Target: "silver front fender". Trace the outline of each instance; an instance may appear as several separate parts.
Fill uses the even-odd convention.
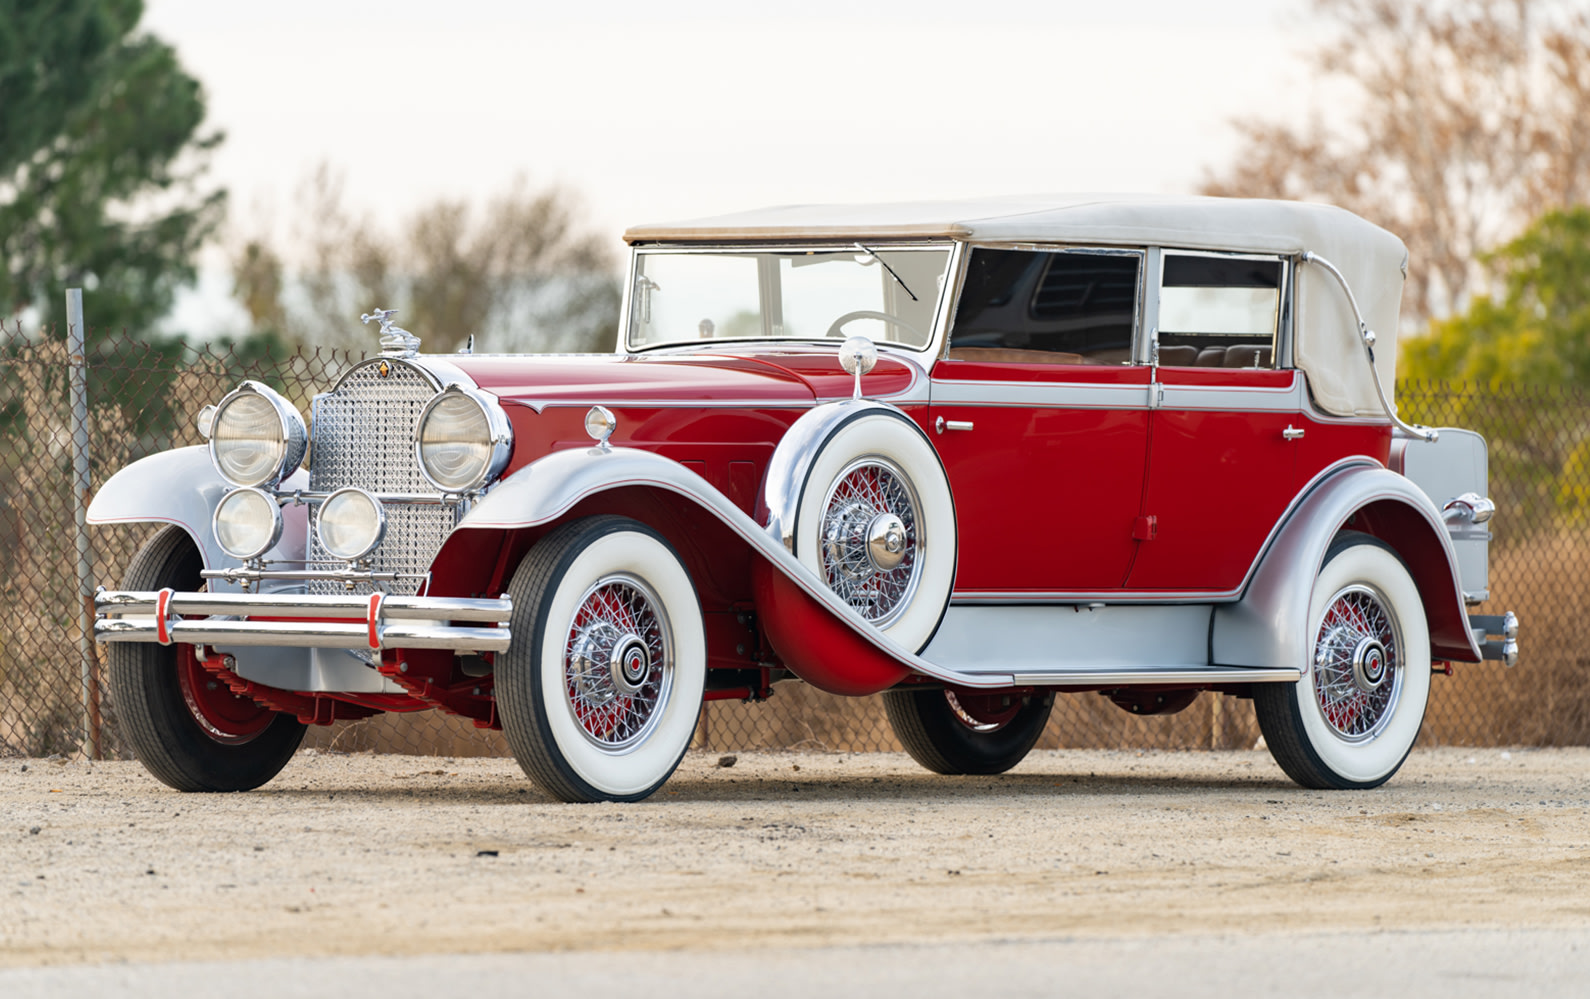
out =
[[[238,568],[243,564],[220,549],[213,536],[212,517],[220,499],[233,488],[216,471],[205,446],[195,446],[171,450],[138,460],[118,471],[97,491],[86,516],[90,524],[143,523],[169,523],[182,527],[194,539],[207,569]],[[281,541],[264,557],[270,560],[302,561],[306,557],[308,507],[289,504],[282,510],[284,525]],[[283,490],[308,489],[308,473],[300,468],[280,485]],[[237,589],[236,585],[211,580],[212,589]]]
[[[644,450],[617,448],[581,448],[558,451],[532,462],[499,484],[464,517],[455,531],[478,529],[516,530],[554,523],[583,500],[609,490],[630,487],[661,489],[686,497],[720,520],[765,560],[860,637],[907,668],[949,683],[976,688],[998,688],[1012,685],[1012,674],[966,674],[934,664],[896,644],[838,597],[785,547],[780,536],[761,526],[703,478],[677,462]],[[844,409],[845,415],[891,408],[880,404]]]

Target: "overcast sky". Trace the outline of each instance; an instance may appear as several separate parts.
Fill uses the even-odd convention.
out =
[[[1232,117],[1300,113],[1314,97],[1301,59],[1307,28],[1298,0],[924,1],[809,0],[783,5],[711,0],[545,3],[502,0],[273,0],[268,4],[217,3],[212,0],[148,0],[144,27],[171,43],[209,93],[211,122],[228,133],[212,175],[232,191],[233,218],[246,227],[291,218],[293,188],[319,162],[342,170],[351,202],[378,215],[400,216],[432,196],[486,196],[523,174],[536,184],[560,181],[581,193],[589,221],[614,241],[627,225],[796,202],[893,200],[1052,191],[1191,191],[1207,169],[1228,163],[1237,149]],[[211,258],[209,299],[222,283]]]

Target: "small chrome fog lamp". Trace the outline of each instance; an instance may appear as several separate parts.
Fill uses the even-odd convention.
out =
[[[323,548],[335,558],[348,561],[361,559],[378,547],[383,539],[386,526],[384,507],[376,498],[364,490],[353,487],[347,487],[333,492],[321,505],[317,515],[316,534]]]
[[[217,543],[228,554],[242,561],[258,558],[274,547],[279,540],[283,529],[283,518],[279,506],[273,497],[258,488],[249,487],[234,490],[225,495],[217,506],[212,519],[212,526]]]

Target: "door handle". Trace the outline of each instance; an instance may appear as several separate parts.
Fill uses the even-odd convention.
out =
[[[939,434],[943,434],[945,430],[970,431],[974,429],[974,423],[970,421],[946,420],[941,416],[935,420],[935,431]]]
[[[1289,441],[1301,439],[1305,436],[1305,429],[1295,427],[1288,425],[1282,432],[1282,436],[1285,440]]]

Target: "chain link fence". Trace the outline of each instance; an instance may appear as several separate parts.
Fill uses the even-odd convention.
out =
[[[1491,462],[1490,492],[1497,505],[1491,554],[1491,601],[1479,613],[1517,612],[1523,622],[1521,667],[1510,672],[1494,664],[1458,665],[1455,677],[1435,679],[1422,744],[1561,745],[1590,743],[1590,395],[1577,392],[1406,384],[1398,388],[1404,416],[1424,423],[1468,427],[1488,437]],[[113,705],[96,684],[84,685],[72,475],[71,361],[66,344],[47,330],[26,337],[20,327],[0,330],[0,731],[0,756],[88,752],[88,730],[97,727],[102,755],[127,756]],[[325,348],[273,353],[257,346],[151,344],[90,329],[85,357],[91,489],[134,459],[166,449],[202,443],[192,416],[247,377],[270,384],[302,409],[358,356]],[[781,684],[767,703],[712,702],[704,708],[696,746],[713,749],[898,750],[878,698],[840,698],[797,684]],[[1249,700],[1205,693],[1180,714],[1144,717],[1129,714],[1098,694],[1060,695],[1039,747],[1241,748],[1253,745],[1259,735]],[[385,715],[313,729],[306,744],[324,749],[463,756],[507,754],[500,734],[436,712]],[[92,528],[92,574],[99,585],[116,586],[130,557],[155,528],[134,525]],[[97,648],[87,674],[97,677],[104,650]]]

